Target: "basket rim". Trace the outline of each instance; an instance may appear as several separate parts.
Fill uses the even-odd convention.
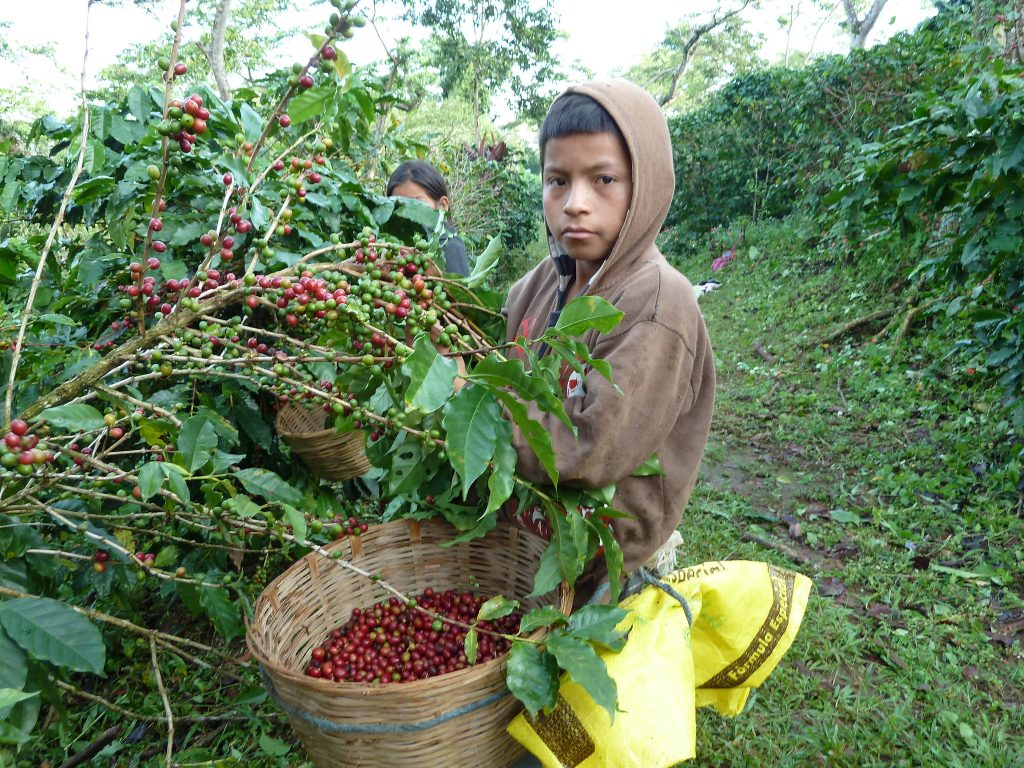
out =
[[[326,428],[314,431],[298,432],[289,431],[282,429],[280,424],[281,416],[287,406],[292,405],[295,409],[309,410],[300,405],[289,404],[278,409],[275,419],[275,427],[278,434],[285,439],[292,438],[305,438],[324,437],[328,435],[332,435],[344,436],[357,434],[360,430],[352,429],[343,431],[339,431],[333,428]]]

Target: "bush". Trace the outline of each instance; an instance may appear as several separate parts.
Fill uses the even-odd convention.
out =
[[[744,215],[755,221],[765,217],[782,217],[800,207],[810,207],[842,178],[847,168],[847,154],[858,149],[863,142],[884,138],[889,126],[907,121],[915,106],[907,93],[927,87],[941,88],[957,79],[962,69],[961,50],[970,37],[967,24],[957,16],[944,16],[941,24],[926,25],[913,34],[899,36],[874,49],[820,59],[801,69],[775,68],[739,76],[710,97],[705,108],[669,120],[677,179],[676,193],[666,223],[691,237]]]

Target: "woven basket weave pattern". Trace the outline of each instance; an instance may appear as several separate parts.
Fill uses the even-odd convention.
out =
[[[500,768],[514,764],[523,750],[504,730],[522,706],[505,687],[506,655],[483,664],[429,679],[406,683],[369,686],[357,683],[337,683],[308,677],[302,673],[311,651],[356,608],[366,608],[388,595],[371,580],[354,574],[315,553],[308,555],[271,583],[257,601],[246,639],[312,760],[320,768],[387,766],[395,768]],[[329,548],[356,565],[381,577],[405,593],[451,589],[520,598],[532,592],[535,571],[547,542],[513,526],[502,524],[485,538],[442,548],[453,536],[454,530],[443,523],[399,521],[371,528],[364,536],[344,538]],[[526,610],[552,602],[543,598],[522,601]],[[560,608],[568,613],[573,595],[563,593]],[[403,732],[426,722],[430,727]]]
[[[360,430],[344,433],[340,433],[331,428],[326,428],[328,414],[319,408],[310,409],[290,402],[280,408],[276,420],[277,431],[290,447],[317,476],[330,481],[348,480],[366,473],[372,467],[365,455],[364,433]]]

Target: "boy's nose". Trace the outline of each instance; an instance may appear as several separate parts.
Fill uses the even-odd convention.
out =
[[[573,185],[568,190],[563,208],[565,213],[571,215],[576,215],[588,211],[590,207],[590,198],[588,191],[584,185]]]

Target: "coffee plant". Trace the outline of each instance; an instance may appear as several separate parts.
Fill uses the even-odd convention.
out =
[[[269,75],[258,88],[240,89],[228,103],[206,89],[179,90],[182,0],[168,57],[153,62],[154,87],[135,86],[122,104],[88,104],[71,124],[47,117],[34,124],[32,141],[49,145],[45,153],[0,158],[0,206],[8,215],[0,245],[0,376],[5,436],[0,451],[0,740],[0,756],[60,757],[72,739],[57,725],[77,700],[99,706],[98,723],[123,719],[165,726],[169,753],[179,732],[216,720],[245,719],[264,700],[257,673],[239,651],[244,619],[261,587],[300,556],[383,520],[444,517],[461,540],[488,533],[506,503],[543,507],[555,533],[536,574],[536,595],[573,583],[600,551],[615,586],[623,560],[607,523],[613,489],[582,491],[561,487],[549,434],[527,414],[530,403],[574,429],[563,409],[559,377],[566,365],[611,377],[608,364],[590,357],[579,335],[613,328],[622,314],[596,297],[577,298],[542,337],[553,353],[539,359],[525,339],[502,345],[501,296],[479,287],[487,261],[466,281],[438,271],[437,214],[424,206],[381,198],[363,186],[360,171],[375,151],[373,125],[390,98],[383,87],[353,70],[338,46],[365,22],[351,0],[339,0],[308,61]],[[510,687],[532,712],[553,708],[563,667],[612,713],[616,691],[593,647],[621,648],[620,609],[594,605],[569,618],[551,606],[523,616],[522,634],[550,625],[555,648],[520,639],[512,622],[494,622],[517,610],[515,602],[496,595],[453,617],[427,599],[418,605],[379,579],[379,588],[415,622],[461,625],[459,661],[511,644]],[[362,435],[372,469],[362,480],[331,485],[307,471],[275,433],[274,417],[281,406],[312,408],[338,431]],[[513,422],[547,469],[551,485],[537,486],[516,475]],[[212,670],[230,684],[231,696],[179,695],[185,680]],[[400,135],[381,139],[400,148]]]

